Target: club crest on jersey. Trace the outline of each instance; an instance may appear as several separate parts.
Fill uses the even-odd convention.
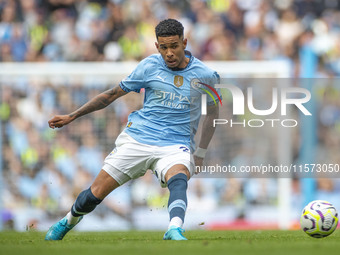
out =
[[[201,82],[199,79],[195,78],[193,79],[192,79],[190,83],[192,88],[196,89],[200,89],[202,87]]]
[[[127,127],[131,127],[132,123],[133,122],[129,122],[127,126]]]
[[[176,75],[174,78],[174,85],[178,88],[182,86],[183,84],[183,76]]]

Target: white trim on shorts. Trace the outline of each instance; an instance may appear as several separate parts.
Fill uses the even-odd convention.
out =
[[[108,164],[104,164],[102,168],[105,172],[106,172],[115,180],[116,180],[119,185],[122,185],[132,179],[131,177],[130,177],[126,174],[120,171],[112,166]]]

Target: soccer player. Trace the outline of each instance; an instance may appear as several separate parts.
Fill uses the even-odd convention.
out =
[[[205,89],[191,89],[198,84],[193,82],[193,78],[197,81],[208,80],[215,84],[219,79],[218,74],[209,68],[185,50],[187,42],[183,34],[184,29],[181,23],[173,19],[167,19],[159,23],[155,29],[157,41],[155,45],[160,54],[154,54],[141,61],[133,72],[117,86],[98,95],[74,112],[67,115],[56,115],[48,122],[51,129],[60,128],[80,117],[91,112],[104,108],[120,97],[132,91],[139,92],[143,87],[145,91],[144,104],[143,108],[130,114],[126,128],[117,138],[115,148],[105,159],[101,170],[90,187],[79,194],[70,211],[63,219],[51,226],[44,240],[61,240],[67,232],[82,220],[83,216],[94,210],[110,192],[130,180],[144,175],[147,170],[151,169],[158,179],[163,187],[168,187],[170,194],[168,204],[168,210],[170,218],[169,227],[163,238],[167,240],[187,240],[183,235],[183,226],[187,203],[187,197],[186,193],[188,180],[195,173],[194,161],[197,165],[201,165],[214,131],[211,120],[218,117],[218,104],[208,101],[206,109],[207,114],[203,123],[204,135],[200,138],[199,148],[192,154],[193,140],[200,116],[200,95]]]

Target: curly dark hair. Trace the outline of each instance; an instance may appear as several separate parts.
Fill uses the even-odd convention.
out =
[[[167,19],[162,21],[156,26],[155,31],[157,40],[159,36],[160,37],[165,37],[178,35],[179,37],[183,36],[184,27],[183,26],[180,22],[174,19]]]

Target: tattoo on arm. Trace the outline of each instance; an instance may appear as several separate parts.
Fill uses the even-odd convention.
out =
[[[104,108],[110,104],[115,100],[121,96],[126,94],[126,92],[122,90],[119,86],[117,86],[102,93],[98,95],[85,104],[77,110],[69,115],[71,117],[77,118],[87,114],[91,112],[99,110]]]

